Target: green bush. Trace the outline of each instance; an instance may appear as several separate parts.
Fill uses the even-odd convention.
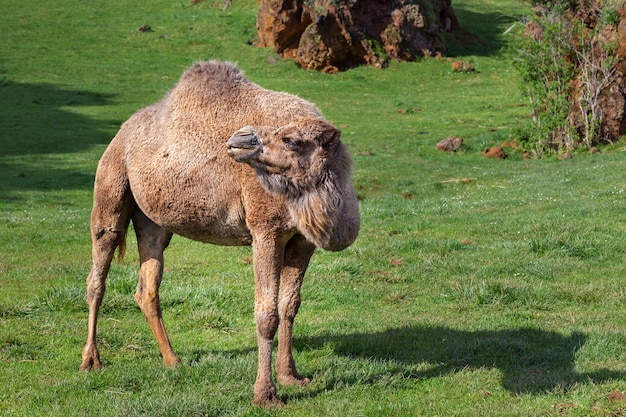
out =
[[[615,56],[615,46],[598,35],[606,25],[615,25],[619,17],[614,5],[595,0],[584,7],[598,15],[597,24],[589,25],[583,21],[577,4],[548,1],[533,1],[535,14],[526,19],[524,33],[519,33],[509,47],[509,55],[514,66],[519,73],[523,93],[529,99],[531,112],[531,123],[520,133],[519,138],[526,148],[538,155],[555,151],[569,150],[581,147],[590,147],[601,141],[612,141],[602,131],[602,111],[599,102],[602,93],[613,81]]]
[[[534,33],[519,35],[509,51],[514,66],[519,73],[523,93],[529,98],[532,124],[528,128],[528,133],[524,135],[525,145],[528,149],[541,154],[547,150],[570,146],[574,143],[573,133],[569,127],[568,119],[569,103],[569,84],[574,76],[573,51],[571,46],[572,28],[565,17],[568,12],[563,5],[542,9],[541,14],[531,17],[528,26]]]

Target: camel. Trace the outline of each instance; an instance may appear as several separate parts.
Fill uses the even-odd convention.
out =
[[[357,198],[350,178],[351,159],[340,139],[340,131],[325,119],[313,104],[290,94],[267,90],[248,80],[233,63],[210,61],[195,64],[185,72],[175,87],[159,102],[138,111],[124,123],[101,157],[96,172],[91,220],[92,266],[87,278],[88,332],[80,369],[86,371],[102,367],[96,343],[97,316],[105,291],[105,282],[116,248],[120,259],[124,254],[126,233],[132,220],[137,239],[140,267],[135,299],[147,320],[158,343],[165,365],[170,368],[180,362],[171,345],[163,322],[159,293],[163,272],[164,252],[174,234],[206,243],[235,246],[252,245],[255,286],[255,319],[258,344],[258,370],[253,392],[253,404],[268,406],[281,404],[272,376],[272,353],[274,336],[278,331],[277,380],[280,384],[306,386],[310,380],[298,374],[292,353],[292,327],[301,302],[300,290],[307,267],[316,247],[331,251],[340,251],[352,244],[358,235],[360,220]]]

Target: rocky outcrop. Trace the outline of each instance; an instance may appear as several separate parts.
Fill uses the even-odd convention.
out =
[[[445,53],[445,47],[439,37],[441,31],[459,30],[460,26],[451,6],[451,0],[432,0],[428,6],[422,6],[426,2],[413,0],[260,0],[260,8],[257,20],[258,40],[257,45],[261,47],[272,47],[285,58],[294,59],[302,68],[330,72],[335,72],[364,64],[379,67],[385,67],[391,59],[410,61],[422,56],[429,56]]]

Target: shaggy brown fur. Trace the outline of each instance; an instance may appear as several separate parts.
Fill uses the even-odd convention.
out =
[[[350,179],[351,160],[340,139],[340,132],[325,120],[313,105],[292,95],[266,90],[251,82],[232,64],[211,61],[197,64],[185,72],[176,87],[161,101],[134,114],[122,127],[101,158],[96,175],[91,223],[93,265],[87,280],[87,295],[89,307],[88,338],[83,352],[81,370],[101,368],[96,342],[97,315],[104,294],[106,277],[116,248],[122,249],[129,223],[133,220],[140,256],[140,274],[135,298],[150,325],[159,345],[166,367],[180,362],[169,342],[162,319],[158,292],[163,272],[163,253],[174,233],[203,242],[224,245],[252,245],[255,281],[255,316],[257,327],[259,364],[253,399],[254,404],[269,405],[280,403],[272,379],[271,362],[273,339],[278,330],[277,378],[281,384],[305,386],[310,381],[297,373],[291,350],[292,325],[300,304],[300,289],[307,266],[316,246],[335,251],[344,249],[356,239],[359,228],[358,202]]]

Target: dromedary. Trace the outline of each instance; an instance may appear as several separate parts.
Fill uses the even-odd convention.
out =
[[[180,361],[173,351],[164,327],[158,294],[163,272],[163,253],[174,233],[203,242],[223,245],[252,245],[255,282],[255,314],[258,342],[258,370],[252,402],[262,405],[279,404],[271,370],[273,339],[278,329],[277,379],[280,384],[305,386],[310,381],[297,372],[292,353],[292,325],[300,304],[300,289],[307,266],[316,246],[333,251],[343,250],[356,239],[360,225],[357,199],[350,179],[351,159],[340,139],[340,132],[324,119],[313,105],[295,96],[267,90],[247,80],[233,64],[212,61],[196,64],[184,73],[178,84],[163,100],[136,113],[123,125],[101,158],[96,174],[91,222],[93,264],[87,280],[87,299],[89,306],[88,336],[82,355],[82,371],[102,367],[96,343],[97,316],[105,290],[105,281],[116,247],[123,254],[125,237],[131,218],[136,232],[140,261],[139,280],[135,297],[157,340],[166,366],[176,365]]]

